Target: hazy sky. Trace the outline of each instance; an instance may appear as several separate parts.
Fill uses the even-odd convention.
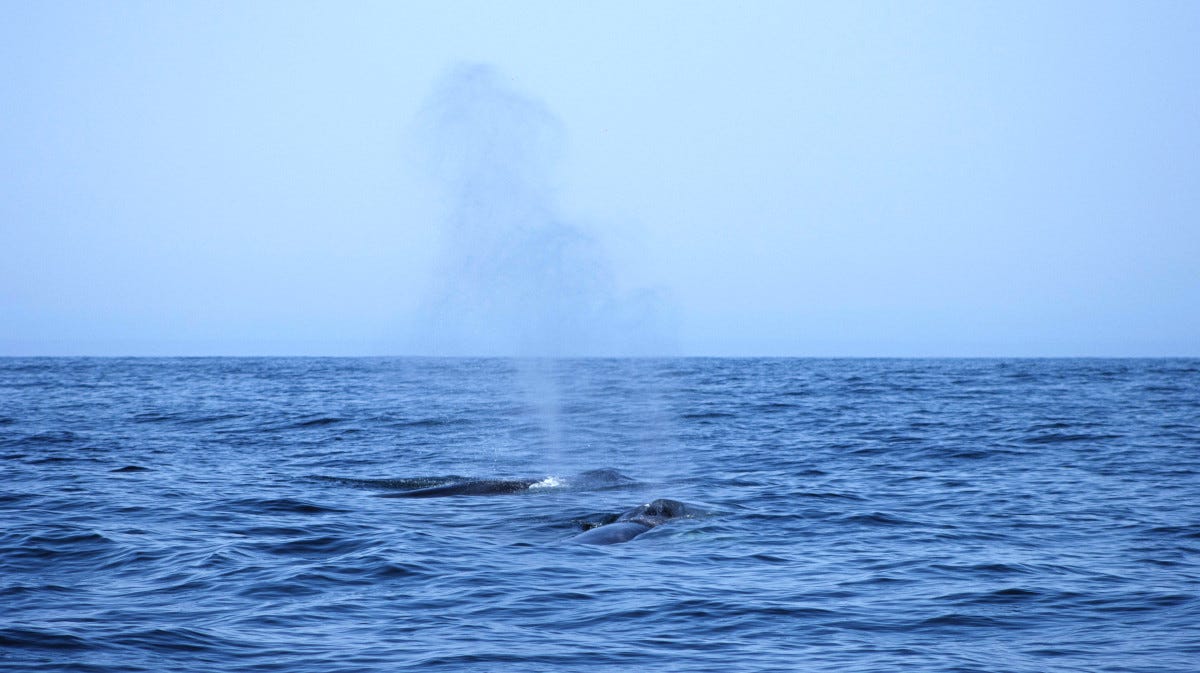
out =
[[[461,3],[19,2],[0,2],[0,354],[326,354],[658,352],[687,355],[1200,355],[1200,2]]]

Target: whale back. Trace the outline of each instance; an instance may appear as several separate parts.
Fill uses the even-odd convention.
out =
[[[528,489],[536,480],[527,479],[523,480],[478,479],[388,494],[381,497],[408,498],[418,498],[441,497],[463,495],[489,495],[513,493]]]
[[[642,521],[653,522],[653,525],[658,525],[667,520],[695,516],[697,511],[685,503],[669,499],[657,499],[652,502],[637,506],[625,512],[619,517],[617,521]]]
[[[631,521],[620,521],[596,527],[579,534],[571,538],[572,542],[583,544],[603,545],[620,543],[628,541],[641,534],[651,529],[650,525],[644,523]]]
[[[687,518],[702,515],[703,511],[685,503],[669,499],[657,499],[651,502],[632,508],[609,522],[590,529],[571,538],[572,542],[587,544],[604,545],[626,542],[672,519]]]
[[[588,488],[592,489],[609,487],[630,485],[638,483],[635,479],[631,478],[612,468],[602,468],[585,471],[579,474],[573,481],[573,485],[577,488]]]

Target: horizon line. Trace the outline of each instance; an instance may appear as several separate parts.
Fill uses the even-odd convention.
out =
[[[235,359],[416,359],[439,360],[654,360],[677,359],[732,359],[887,360],[1080,360],[1084,359],[1099,360],[1200,359],[1200,355],[958,355],[806,355],[784,354],[662,354],[645,355],[615,354],[538,355],[534,354],[458,354],[450,355],[428,354],[239,354],[121,354],[117,355],[91,354],[0,354],[0,359]]]

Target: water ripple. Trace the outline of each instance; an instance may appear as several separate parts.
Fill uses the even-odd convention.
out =
[[[974,360],[604,359],[535,363],[479,359],[67,359],[0,359],[0,604],[0,669],[27,671],[220,671],[545,670],[1082,671],[1195,671],[1200,572],[1200,363],[1195,360]],[[668,521],[628,542],[600,547],[574,544],[571,537],[660,497],[688,503],[704,516]],[[632,478],[611,488],[486,488],[517,475],[556,484],[605,465]],[[484,484],[473,497],[401,498],[381,497],[473,480]]]

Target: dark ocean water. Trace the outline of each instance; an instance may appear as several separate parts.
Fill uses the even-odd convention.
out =
[[[0,669],[18,671],[350,671],[437,670],[524,671],[1200,671],[1200,360],[879,360],[705,359],[557,361],[269,358],[265,359],[0,359]],[[569,541],[586,528],[658,497],[688,502],[698,514],[667,522],[624,544],[592,546]],[[405,490],[456,482],[457,478],[532,479],[538,486],[504,494],[408,499]],[[579,482],[573,474],[608,466],[635,482],[613,485]]]

